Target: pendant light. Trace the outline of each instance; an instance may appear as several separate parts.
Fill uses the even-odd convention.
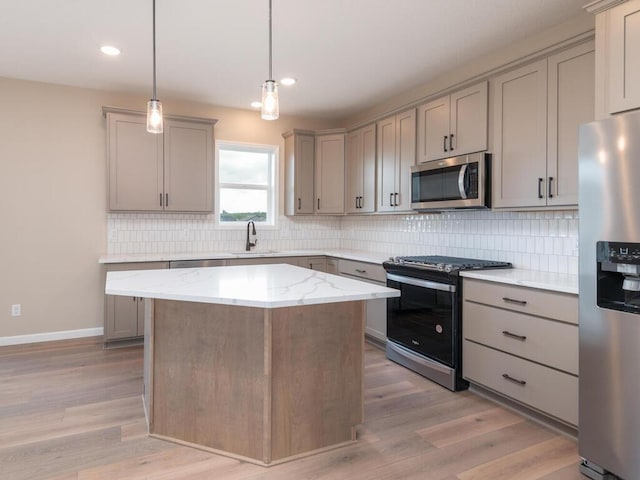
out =
[[[156,25],[155,4],[155,0],[152,0],[153,4],[153,90],[152,97],[147,104],[147,131],[151,133],[162,133],[163,131],[162,103],[157,99],[156,90]]]
[[[265,120],[274,120],[279,118],[278,85],[273,79],[272,70],[272,0],[269,0],[269,79],[266,80],[262,86],[262,99],[261,118]]]

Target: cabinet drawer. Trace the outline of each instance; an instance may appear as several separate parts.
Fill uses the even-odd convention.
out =
[[[576,295],[554,292],[543,290],[502,284],[473,279],[464,279],[464,299],[524,313],[546,317],[578,325],[578,299]]]
[[[386,284],[386,274],[384,268],[380,265],[369,263],[341,259],[339,262],[339,270],[341,274],[343,274],[381,282]]]
[[[574,376],[515,357],[465,340],[463,346],[463,375],[465,379],[488,388],[577,427],[578,421],[578,378]]]
[[[574,325],[558,322],[479,304],[469,302],[465,302],[463,306],[463,330],[464,338],[538,362],[577,375],[578,371],[578,328]]]

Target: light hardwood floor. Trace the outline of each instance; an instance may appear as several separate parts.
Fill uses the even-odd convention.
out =
[[[265,480],[348,479],[385,480],[406,479],[439,480],[580,480],[576,442],[466,391],[453,393],[387,360],[382,351],[367,344],[365,352],[365,423],[359,427],[356,444],[280,465],[266,468],[147,437],[142,402],[142,347],[131,347],[103,350],[100,338],[0,348],[0,477],[4,480],[162,480],[177,479],[200,480]]]

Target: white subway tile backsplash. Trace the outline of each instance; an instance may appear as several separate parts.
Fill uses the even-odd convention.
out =
[[[578,212],[574,210],[552,212],[503,212],[485,211],[447,212],[440,214],[423,214],[329,217],[280,217],[276,229],[258,229],[259,245],[264,249],[286,250],[313,249],[342,249],[368,251],[393,255],[435,254],[510,261],[518,267],[544,271],[578,274]],[[108,254],[151,253],[192,253],[237,250],[244,248],[245,230],[217,229],[212,215],[150,214],[108,214]]]

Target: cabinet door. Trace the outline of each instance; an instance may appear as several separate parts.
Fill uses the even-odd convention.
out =
[[[493,82],[493,149],[494,153],[493,180],[493,207],[525,207],[546,205],[546,137],[547,115],[547,59],[508,72],[498,77]]]
[[[548,205],[578,205],[578,134],[580,125],[594,120],[595,116],[595,55],[593,41],[549,57],[548,62],[549,75],[548,108],[548,130],[547,153],[548,172],[547,187]]]
[[[452,94],[450,101],[450,148],[449,155],[454,156],[487,150],[488,120],[488,82],[481,83]]]
[[[450,97],[446,96],[432,101],[419,107],[418,108],[418,119],[417,123],[418,135],[418,163],[436,159],[445,158],[451,156],[449,149],[450,121]]]
[[[292,133],[285,137],[285,215],[312,214],[314,209],[314,136],[310,134],[302,134]]]
[[[164,128],[164,176],[165,210],[175,211],[208,212],[213,211],[213,126],[209,124],[172,120],[166,120]]]
[[[302,260],[303,263],[300,264],[300,266],[314,270],[322,272],[326,272],[327,268],[326,257],[307,257]]]
[[[376,170],[376,126],[372,124],[361,129],[362,133],[362,167],[363,171],[362,190],[362,197],[360,203],[360,213],[370,213],[375,211],[375,192]]]
[[[395,210],[410,210],[411,206],[411,168],[416,162],[416,111],[413,109],[397,115],[396,126],[396,185]]]
[[[394,210],[394,195],[396,188],[396,116],[379,121],[377,125],[377,205],[376,209],[381,212]]]
[[[608,81],[609,85],[609,113],[613,113],[640,108],[640,0],[632,0],[610,10],[609,14],[610,40],[608,47],[609,59]]]
[[[375,210],[376,140],[376,125],[369,125],[348,134],[346,141],[346,198],[345,205],[347,213],[369,213]]]
[[[324,135],[316,137],[316,174],[315,178],[316,196],[316,212],[323,214],[333,214],[344,213],[344,134],[336,134],[334,135]]]
[[[145,308],[145,299],[141,297],[137,297],[137,336],[144,336],[144,330]]]
[[[348,134],[346,138],[346,166],[345,170],[346,176],[346,190],[345,209],[347,213],[360,213],[360,199],[363,195],[363,172],[364,168],[362,150],[362,130],[357,130]]]
[[[136,297],[123,296],[105,295],[104,338],[105,342],[121,339],[142,336],[144,332],[144,299]],[[145,262],[139,263],[110,264],[106,265],[106,271],[112,271],[148,270],[157,269],[165,269],[169,267],[168,262]]]
[[[163,204],[160,197],[163,193],[163,150],[162,135],[151,134],[146,131],[146,117],[141,115],[118,114],[109,112],[107,116],[107,125],[109,176],[109,211],[147,211],[162,210]]]
[[[105,298],[106,305],[105,328],[104,334],[106,340],[113,340],[126,338],[130,338],[138,336],[138,313],[139,303],[137,297],[133,297],[106,295]]]
[[[315,141],[313,135],[296,135],[295,140],[295,212],[301,214],[312,214],[314,211],[314,157]]]

